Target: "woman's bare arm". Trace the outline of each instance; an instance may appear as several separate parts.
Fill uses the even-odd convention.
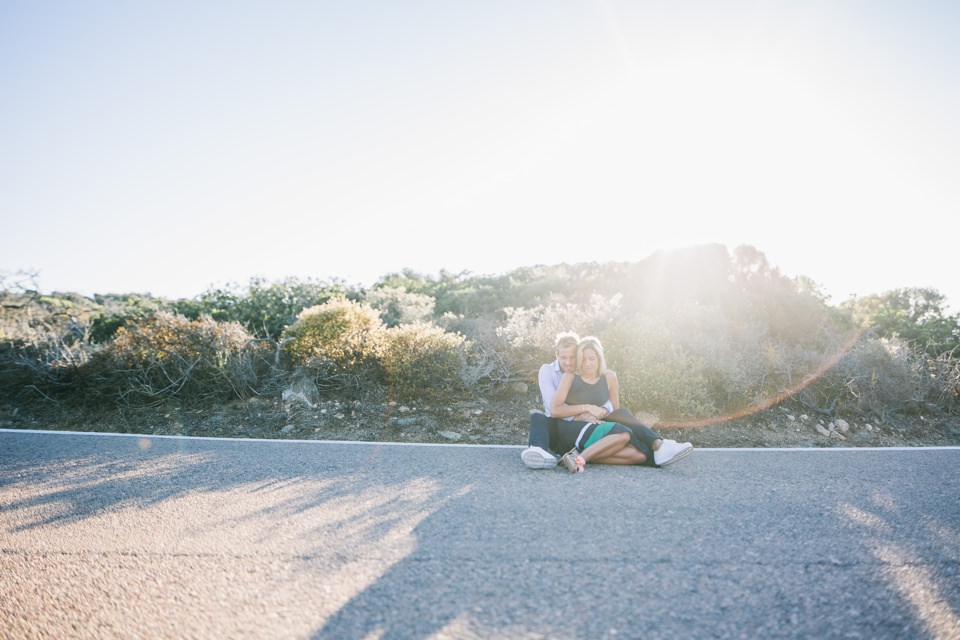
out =
[[[566,403],[566,398],[571,387],[574,376],[572,373],[564,373],[561,378],[559,385],[551,400],[551,416],[560,418],[571,417],[581,412],[579,411],[574,411],[574,407],[569,407]]]
[[[579,420],[591,422],[599,420],[607,414],[606,408],[588,404],[570,405],[566,404],[566,399],[575,375],[571,373],[564,373],[556,392],[551,401],[551,416],[558,418],[574,417]]]

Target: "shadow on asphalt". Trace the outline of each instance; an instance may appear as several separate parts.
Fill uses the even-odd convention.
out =
[[[890,453],[862,450],[853,472],[846,452],[831,452],[789,468],[771,453],[721,452],[698,454],[668,469],[595,467],[578,477],[559,470],[529,471],[518,461],[519,448],[378,446],[349,444],[72,436],[16,440],[0,436],[1,485],[20,487],[22,498],[1,504],[4,511],[20,513],[13,534],[63,525],[116,512],[148,511],[186,500],[212,505],[209,520],[201,516],[186,528],[198,541],[242,539],[261,552],[283,554],[295,567],[290,588],[316,590],[312,638],[550,637],[683,636],[709,619],[715,637],[863,634],[872,637],[949,637],[960,630],[960,508],[955,493],[960,484],[957,468],[930,470],[921,451],[907,453],[917,477],[899,478],[889,472]],[[650,611],[669,611],[669,618],[651,617]],[[923,491],[906,492],[913,483],[923,483]]]

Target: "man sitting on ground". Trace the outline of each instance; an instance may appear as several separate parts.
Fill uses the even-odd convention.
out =
[[[557,442],[556,418],[551,416],[550,406],[564,372],[575,372],[577,365],[577,351],[580,337],[574,332],[566,332],[556,335],[555,348],[556,359],[551,363],[545,363],[539,368],[538,381],[545,412],[533,412],[531,415],[528,440],[528,447],[521,452],[521,458],[525,465],[532,469],[545,469],[557,467],[559,457],[553,454],[552,443]],[[688,454],[692,446],[688,443],[679,444],[672,440],[661,438],[653,443],[655,466],[662,466]],[[595,419],[588,412],[565,419],[584,423]],[[614,409],[608,400],[603,407],[605,411],[604,417]]]

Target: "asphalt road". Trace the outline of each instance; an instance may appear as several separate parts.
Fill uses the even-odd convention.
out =
[[[666,469],[594,466],[578,476],[560,470],[530,471],[519,460],[520,447],[402,445],[176,438],[0,431],[0,638],[17,638],[960,638],[960,449],[886,449],[702,450]]]

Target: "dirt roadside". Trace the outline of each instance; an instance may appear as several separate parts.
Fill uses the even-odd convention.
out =
[[[460,398],[448,405],[394,402],[379,393],[349,398],[327,398],[312,406],[265,396],[208,408],[187,408],[174,404],[143,408],[120,407],[103,410],[73,408],[48,402],[36,402],[26,405],[0,404],[0,428],[217,437],[373,441],[385,442],[526,445],[530,412],[539,409],[539,397],[529,392],[502,396]],[[960,416],[942,415],[895,416],[869,421],[814,414],[788,403],[740,419],[722,420],[710,425],[679,429],[653,425],[665,437],[691,442],[698,447],[885,447],[908,446],[960,446]]]

